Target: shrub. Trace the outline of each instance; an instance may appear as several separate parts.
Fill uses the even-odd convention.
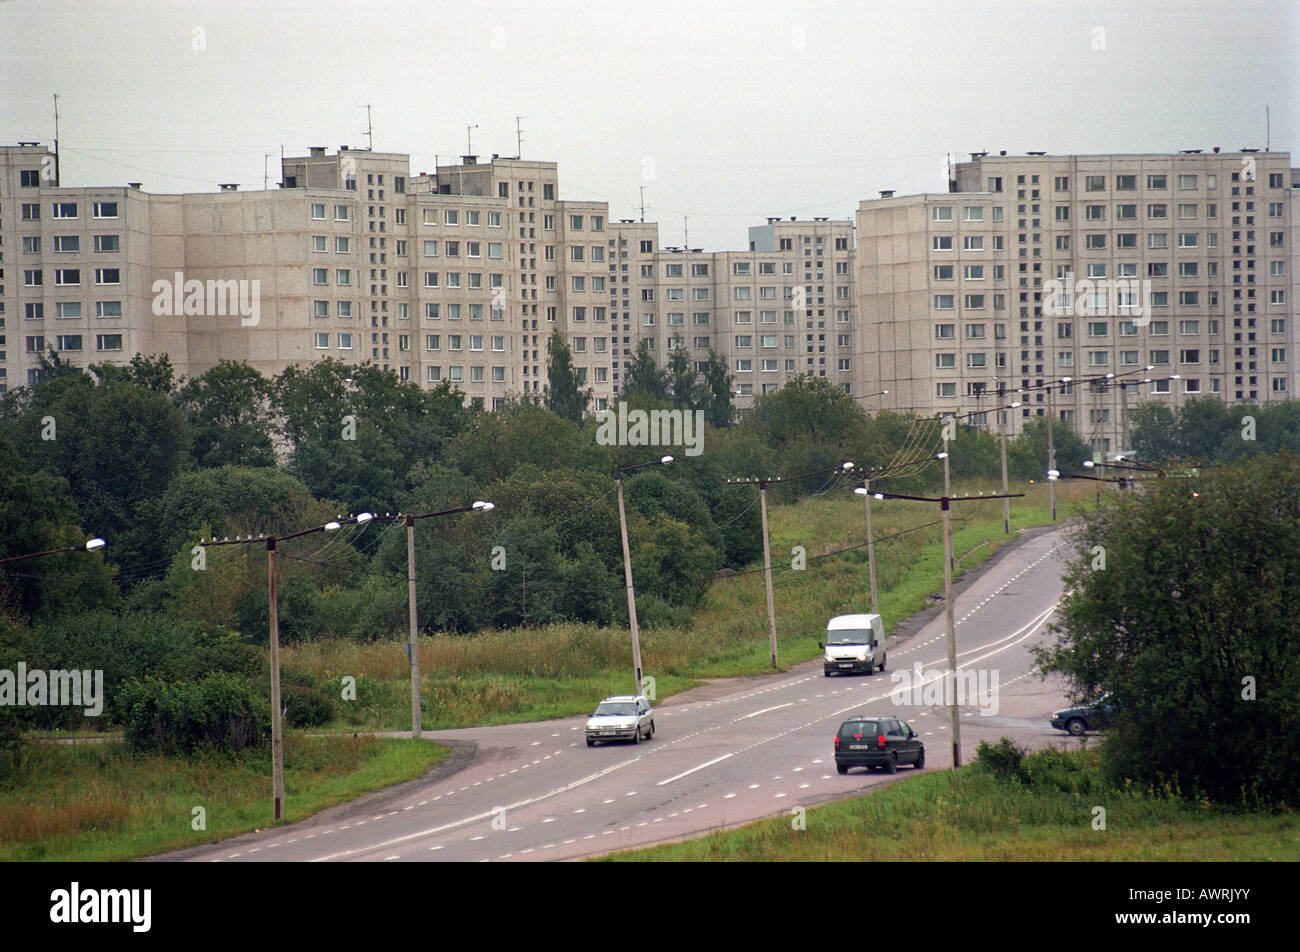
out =
[[[1027,752],[1024,748],[1018,746],[1008,738],[1003,737],[995,744],[990,744],[986,741],[981,741],[977,747],[977,763],[996,775],[1001,777],[1025,779],[1022,775],[1022,763]]]
[[[209,750],[220,750],[234,753],[261,746],[269,734],[271,713],[246,683],[226,674],[219,674],[193,682],[168,683],[152,678],[130,680],[121,686],[119,707],[124,723],[127,743],[133,751],[188,755]]]

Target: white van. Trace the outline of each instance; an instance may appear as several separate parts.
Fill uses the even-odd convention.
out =
[[[878,614],[854,614],[834,617],[828,622],[826,640],[818,645],[824,649],[824,673],[827,678],[836,672],[849,673],[864,672],[869,675],[886,667],[885,638],[882,619]]]

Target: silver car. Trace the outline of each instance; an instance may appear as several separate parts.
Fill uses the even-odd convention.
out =
[[[589,747],[595,745],[597,741],[628,740],[635,744],[640,742],[643,737],[648,740],[652,738],[655,730],[653,709],[645,696],[613,696],[603,700],[587,720],[586,727],[586,740]]]

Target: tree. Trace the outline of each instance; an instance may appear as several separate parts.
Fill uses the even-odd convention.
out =
[[[633,359],[626,372],[624,393],[639,393],[656,400],[669,400],[668,384],[664,373],[658,369],[647,342],[643,339],[638,345]]]
[[[758,397],[745,424],[771,447],[781,449],[793,443],[807,441],[820,445],[834,456],[866,435],[866,415],[849,394],[824,378],[799,375],[778,390]]]
[[[730,426],[735,412],[733,402],[733,377],[730,373],[725,359],[711,348],[709,352],[708,366],[704,373],[703,389],[705,395],[704,406],[707,422],[716,429]]]
[[[255,466],[275,466],[272,436],[274,421],[270,406],[271,382],[247,363],[223,360],[207,372],[183,385],[178,393],[178,402],[187,414],[194,434],[193,456],[200,468],[226,465]]]
[[[691,410],[701,408],[701,394],[697,389],[696,380],[697,374],[692,366],[690,352],[681,343],[670,351],[666,376],[667,387],[675,406]]]
[[[1121,714],[1102,751],[1112,779],[1172,788],[1189,797],[1204,795],[1223,804],[1300,803],[1300,664],[1300,458],[1282,452],[1190,479],[1147,480],[1144,492],[1122,494],[1114,504],[1088,514],[1074,538],[1056,644],[1037,652],[1042,670],[1064,674],[1083,700],[1110,691]]]
[[[1027,422],[1018,436],[1008,443],[1008,470],[1017,480],[1044,480],[1049,466],[1047,428],[1048,422],[1046,417],[1034,417]],[[1053,423],[1052,434],[1056,468],[1063,473],[1080,472],[1083,460],[1092,459],[1092,450],[1067,422],[1058,420]]]
[[[133,361],[132,366],[105,371],[98,384],[87,372],[57,376],[37,385],[29,395],[18,424],[35,457],[46,470],[66,479],[82,521],[89,531],[110,540],[115,558],[125,564],[156,560],[160,555],[151,523],[153,498],[188,464],[189,432],[185,416],[163,389],[170,372],[166,358],[155,361]]]
[[[584,413],[592,397],[592,390],[582,390],[578,372],[573,366],[571,353],[563,335],[557,328],[552,333],[548,343],[547,384],[544,395],[544,406],[558,416],[575,424],[581,425]]]

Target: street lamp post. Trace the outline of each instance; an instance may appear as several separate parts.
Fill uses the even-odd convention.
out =
[[[33,558],[79,551],[95,551],[104,547],[105,541],[101,538],[96,537],[89,540],[82,545],[66,547],[35,553],[7,557],[0,560],[0,564],[25,560]]]
[[[992,498],[1003,498],[998,496],[963,497],[959,499],[952,499],[945,488],[945,495],[939,498],[887,493],[877,493],[874,498],[881,499],[888,498],[940,503],[943,514],[945,582],[945,615],[949,672],[949,702],[952,739],[953,767],[960,766],[960,724],[956,693],[956,650],[954,608],[952,590],[953,550],[950,507],[953,502],[982,501]],[[1011,498],[1022,497],[1023,493],[1011,494]]]
[[[761,527],[763,536],[765,591],[769,630],[770,661],[774,669],[779,665],[771,568],[770,545],[766,501],[766,488],[768,484],[791,481],[834,472],[843,472],[854,468],[854,464],[850,461],[825,470],[786,477],[728,480],[728,484],[757,482],[760,492]]]
[[[418,739],[422,737],[421,684],[419,653],[416,587],[414,524],[417,519],[431,518],[472,511],[488,512],[495,508],[492,502],[476,501],[472,505],[419,515],[407,514],[398,518],[404,518],[407,538],[407,555],[409,640],[408,649],[410,676],[412,738]]]
[[[674,461],[672,456],[666,456],[628,467],[616,467],[614,475],[617,485],[617,495],[625,578],[633,656],[635,695],[641,695],[643,677],[638,622],[636,610],[624,498],[623,475],[638,469],[652,465],[666,465]]]

